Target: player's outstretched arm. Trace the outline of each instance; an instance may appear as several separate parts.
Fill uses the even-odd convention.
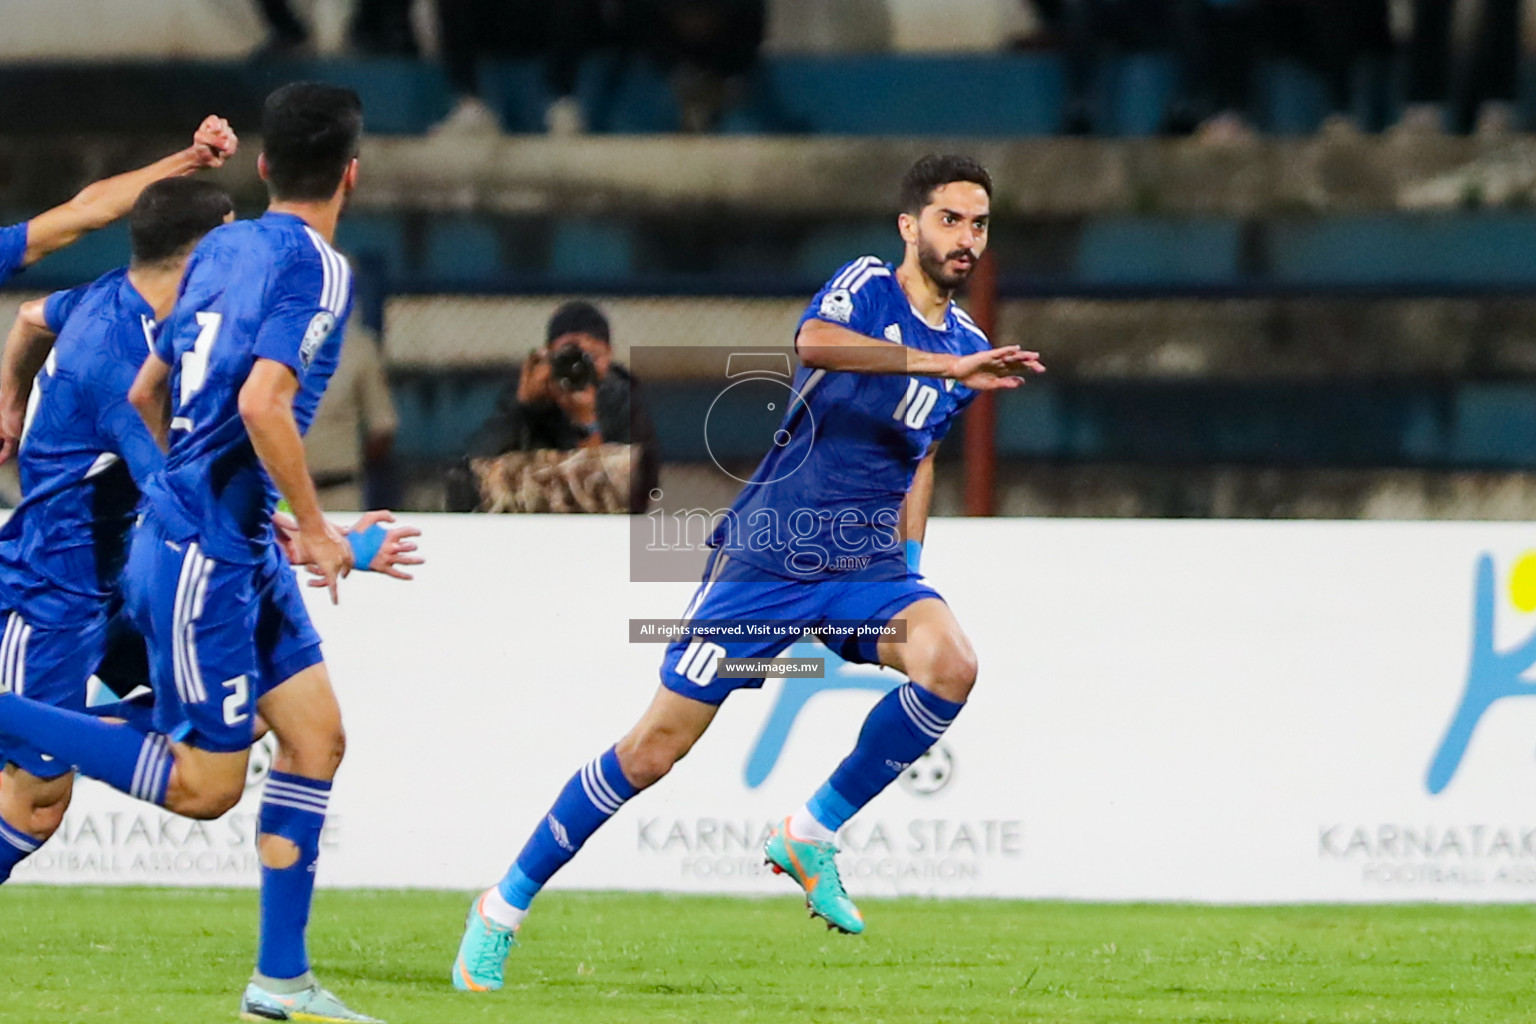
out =
[[[168,434],[171,416],[169,379],[171,367],[152,352],[142,365],[129,391],[129,401],[144,421],[155,441],[163,452],[168,448]]]
[[[301,435],[292,409],[299,382],[293,370],[282,362],[258,357],[238,396],[238,408],[254,450],[283,498],[287,501],[298,528],[298,536],[311,562],[330,590],[333,603],[338,602],[337,582],[353,568],[353,553],[341,532],[322,515],[314,484],[307,467]]]
[[[879,339],[821,320],[812,319],[805,322],[796,337],[795,347],[802,363],[810,368],[878,375],[900,375],[951,378],[975,390],[1006,389],[1022,385],[1024,374],[1045,372],[1038,353],[1024,350],[1017,346],[1007,346],[964,357],[923,350]]]
[[[110,224],[128,213],[145,187],[160,179],[186,175],[205,168],[217,168],[236,152],[239,140],[224,118],[209,116],[199,127],[190,146],[145,167],[90,184],[68,201],[33,218],[28,222],[27,241],[23,265],[29,265],[49,254],[71,244],[84,234]]]
[[[47,323],[45,312],[45,300],[38,299],[22,304],[8,335],[3,353],[0,357],[0,465],[9,460],[16,452],[25,423],[25,416],[33,382],[45,363],[56,336]]]

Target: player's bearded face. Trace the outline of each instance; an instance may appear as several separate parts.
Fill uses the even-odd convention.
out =
[[[942,251],[928,238],[923,230],[918,227],[917,252],[919,264],[924,273],[940,287],[950,291],[957,289],[967,280],[976,264],[978,254],[970,248],[962,247]]]

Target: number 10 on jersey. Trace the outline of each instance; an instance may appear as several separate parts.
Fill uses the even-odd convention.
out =
[[[909,384],[905,395],[894,411],[893,418],[902,421],[909,429],[921,429],[938,401],[938,389],[915,378],[909,378]]]

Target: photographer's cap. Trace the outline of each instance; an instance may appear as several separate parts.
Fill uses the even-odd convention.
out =
[[[611,343],[609,322],[604,314],[593,304],[582,300],[575,300],[561,305],[549,319],[546,331],[546,344],[568,334],[575,333],[587,334],[605,343]]]

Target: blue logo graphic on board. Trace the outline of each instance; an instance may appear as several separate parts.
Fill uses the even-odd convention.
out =
[[[1536,664],[1536,630],[1516,645],[1504,651],[1497,650],[1495,628],[1498,600],[1495,568],[1491,555],[1480,556],[1476,570],[1472,642],[1465,688],[1459,706],[1434,756],[1426,778],[1426,787],[1432,795],[1442,792],[1456,774],[1479,722],[1494,703],[1509,697],[1536,696],[1536,683],[1524,677]],[[1507,595],[1509,605],[1522,612],[1536,611],[1536,552],[1527,552],[1518,559],[1510,574]]]
[[[763,784],[775,768],[795,722],[803,709],[820,693],[837,690],[866,690],[882,695],[906,681],[899,673],[881,671],[877,667],[850,664],[817,642],[805,641],[794,645],[782,653],[791,658],[824,658],[824,679],[787,678],[749,756],[744,773],[747,788],[756,788]]]

